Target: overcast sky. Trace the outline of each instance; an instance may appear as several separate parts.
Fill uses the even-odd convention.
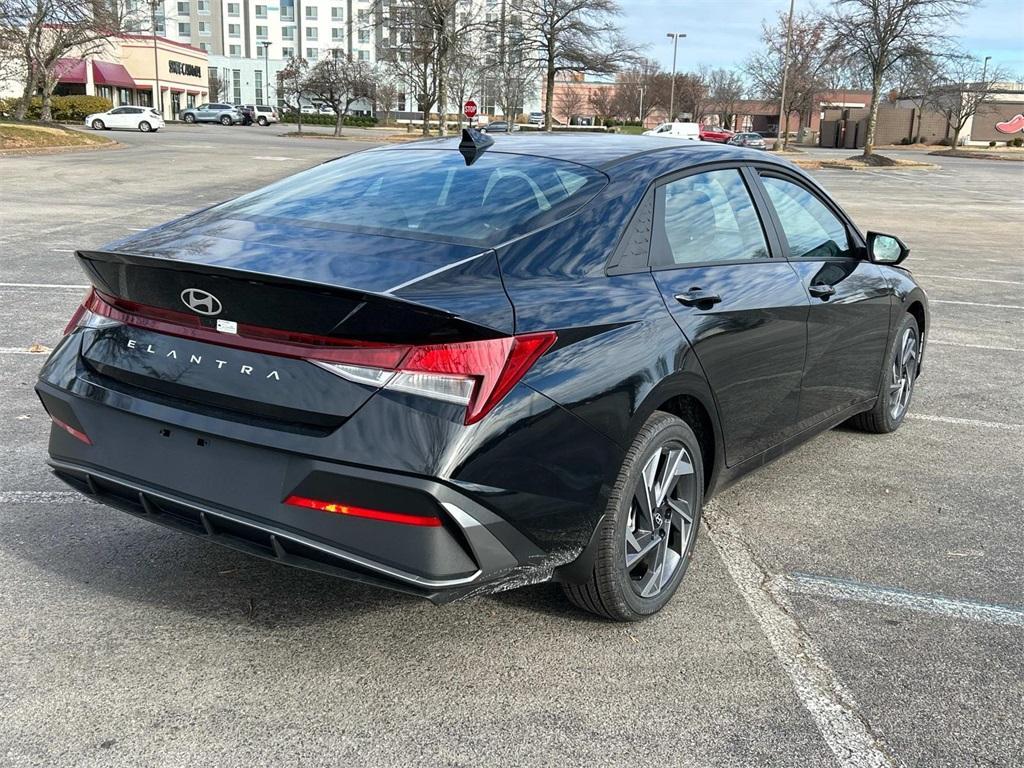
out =
[[[672,42],[664,34],[671,31],[685,32],[688,37],[679,41],[678,70],[683,71],[705,64],[715,67],[740,65],[758,44],[762,19],[775,17],[779,11],[788,11],[789,0],[619,0],[624,12],[624,30],[631,39],[648,46],[647,55],[659,61],[667,71],[672,66]],[[992,55],[994,64],[1005,66],[1013,75],[1024,76],[1024,2],[1020,0],[983,0],[980,5],[966,12],[961,24],[951,31],[965,49],[980,56]],[[796,0],[797,12],[813,5],[809,0]],[[813,4],[820,8],[828,7],[829,3],[821,1]]]

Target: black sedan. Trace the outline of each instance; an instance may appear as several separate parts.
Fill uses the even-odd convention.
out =
[[[816,434],[845,422],[876,434],[895,431],[908,413],[930,323],[926,295],[902,266],[908,249],[894,236],[862,232],[820,186],[793,165],[762,153],[718,144],[615,136],[525,136],[512,143],[467,130],[463,136],[358,152],[78,257],[93,287],[40,374],[37,390],[51,418],[50,465],[67,484],[128,513],[261,557],[444,601],[554,578],[577,605],[611,619],[635,620],[660,610],[674,594],[691,560],[703,503],[717,490]]]

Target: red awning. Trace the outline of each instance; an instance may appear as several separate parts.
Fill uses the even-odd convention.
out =
[[[77,84],[85,84],[87,80],[86,61],[82,59],[68,58],[59,58],[54,71],[58,82],[62,83]]]
[[[137,88],[136,83],[128,72],[122,65],[108,62],[92,60],[94,82],[99,85],[107,85],[125,88]]]

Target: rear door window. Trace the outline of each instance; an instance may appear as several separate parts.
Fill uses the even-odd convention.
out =
[[[379,150],[359,153],[327,163],[225,204],[222,209],[234,215],[376,234],[384,234],[490,246],[549,224],[580,209],[605,185],[607,177],[595,169],[564,161],[486,151],[469,166],[457,150]]]
[[[659,191],[654,260],[656,266],[674,266],[769,259],[767,242],[761,221],[739,169],[732,168],[690,175],[663,185]]]

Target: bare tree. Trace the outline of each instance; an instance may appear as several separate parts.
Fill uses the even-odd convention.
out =
[[[22,95],[15,112],[16,119],[24,119],[32,97],[39,89],[42,93],[41,120],[52,120],[51,100],[61,74],[57,70],[61,59],[71,56],[84,57],[102,50],[111,36],[139,27],[142,7],[130,0],[106,0],[102,2],[84,2],[80,0],[3,0],[0,9],[0,37],[19,51],[25,80]]]
[[[650,60],[641,60],[637,65],[621,72],[617,78],[615,94],[614,112],[625,119],[639,119],[641,125],[655,108],[667,105],[667,101],[662,104],[659,97],[661,90],[667,94],[667,89],[658,87],[661,81],[668,82],[668,77],[661,73],[657,63]]]
[[[536,59],[545,76],[545,130],[551,131],[552,111],[556,76],[568,72],[602,74],[612,74],[635,57],[636,48],[624,39],[619,30],[618,18],[621,13],[617,0],[524,0],[522,11],[524,42],[526,50],[535,51]]]
[[[958,144],[960,135],[966,125],[976,114],[982,105],[991,101],[999,83],[1007,77],[1007,73],[999,67],[989,71],[976,58],[969,56],[961,56],[952,60],[947,72],[947,82],[937,89],[936,104],[945,112],[951,134],[951,146],[955,148]]]
[[[302,106],[301,101],[305,86],[306,77],[308,73],[308,62],[302,57],[292,57],[278,73],[278,91],[287,106],[291,106],[294,102],[294,108],[297,115],[297,132],[302,133]]]
[[[584,103],[584,97],[580,90],[570,82],[565,82],[558,96],[558,108],[561,114],[565,116],[565,121],[566,125],[570,124],[573,116],[578,114]]]
[[[211,102],[220,102],[227,92],[228,88],[228,84],[211,68],[208,78],[208,97]]]
[[[690,113],[692,121],[701,122],[710,106],[709,97],[709,90],[705,69],[702,68],[696,72],[682,73],[676,75],[676,90],[678,105],[677,112],[686,112]],[[669,117],[674,120],[674,115]]]
[[[883,85],[895,66],[906,57],[919,55],[923,51],[936,51],[945,42],[944,31],[955,27],[958,17],[970,7],[976,4],[976,0],[835,0],[833,11],[828,17],[832,38],[836,46],[862,62],[870,73],[870,84],[872,95],[863,155],[867,157],[873,155],[878,111]]]
[[[461,131],[463,120],[462,105],[470,98],[481,94],[484,87],[485,70],[477,66],[474,58],[467,50],[461,50],[454,53],[449,59],[449,70],[446,80],[448,97],[458,111],[458,126]],[[481,112],[484,105],[480,105]]]
[[[615,111],[614,106],[616,99],[616,86],[611,85],[607,86],[603,86],[592,89],[588,98],[588,103],[599,119],[606,119],[612,117]]]
[[[385,125],[389,125],[391,113],[396,107],[401,88],[393,67],[387,64],[378,65],[374,77],[375,84],[373,98],[375,111],[380,111],[382,104],[385,117]]]
[[[737,104],[743,97],[745,85],[741,76],[733,70],[720,68],[709,71],[707,75],[708,97],[712,108],[719,118],[720,124],[727,128],[731,128],[736,114]]]
[[[342,136],[344,119],[349,113],[353,103],[360,100],[369,100],[372,96],[374,84],[373,79],[373,68],[368,62],[352,58],[341,48],[333,49],[308,72],[303,84],[303,90],[331,107],[336,116],[334,136]]]
[[[910,127],[909,141],[913,141],[920,138],[923,113],[928,107],[941,106],[937,103],[939,95],[938,87],[946,78],[944,69],[948,57],[923,52],[918,55],[909,56],[903,59],[894,69],[894,82],[897,98],[908,100],[914,105],[915,118]]]
[[[522,18],[519,12],[520,0],[501,0],[497,12],[484,22],[482,36],[487,50],[494,51],[494,55],[486,63],[485,89],[492,95],[495,103],[507,119],[512,119],[523,111],[526,101],[535,95],[539,73],[536,57],[526,47],[524,36]]]
[[[785,115],[785,124],[778,126],[778,135],[784,146],[788,143],[788,122],[793,112],[801,116],[801,122],[815,107],[815,95],[826,88],[828,67],[835,57],[828,35],[828,28],[825,19],[812,10],[794,17],[790,41],[785,100],[780,109]],[[786,43],[788,14],[780,14],[775,24],[764,23],[762,29],[763,50],[752,55],[745,66],[754,89],[764,99],[777,100],[781,99],[783,75],[786,70]]]

